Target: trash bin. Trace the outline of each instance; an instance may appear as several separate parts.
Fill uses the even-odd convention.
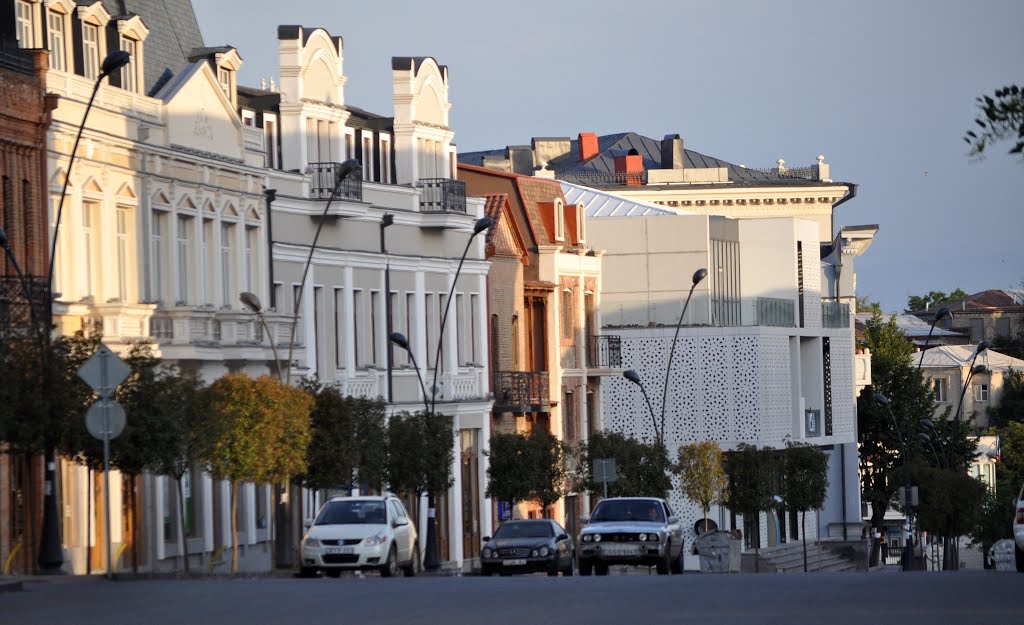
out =
[[[1015,553],[1015,543],[1013,539],[1002,539],[993,544],[989,552],[990,558],[994,565],[996,571],[1003,572],[1016,572]]]
[[[699,555],[701,572],[708,573],[720,573],[739,572],[741,559],[741,540],[733,537],[730,533],[721,531],[711,531],[703,534],[696,539],[696,545]]]

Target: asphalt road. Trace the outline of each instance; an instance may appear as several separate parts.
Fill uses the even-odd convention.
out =
[[[838,573],[651,576],[641,575],[598,577],[455,577],[312,579],[275,578],[184,580],[106,580],[102,578],[57,578],[26,581],[24,592],[0,594],[0,625],[87,625],[326,624],[533,625],[578,623],[622,625],[656,623],[715,624],[744,623],[855,625],[917,624],[938,625],[1024,624],[1024,574],[983,571],[961,571],[941,573]]]

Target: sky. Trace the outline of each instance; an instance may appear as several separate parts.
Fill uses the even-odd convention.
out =
[[[678,132],[689,149],[749,167],[773,167],[781,157],[790,166],[810,165],[823,154],[834,180],[858,184],[857,197],[837,209],[836,226],[877,224],[880,229],[871,248],[856,261],[857,292],[881,303],[886,312],[902,311],[911,294],[1024,287],[1024,161],[1008,154],[1009,143],[993,145],[983,160],[969,158],[962,136],[977,115],[975,97],[1009,84],[1024,84],[1024,0],[906,0],[808,1],[652,0],[612,1],[377,0],[360,2],[346,0],[192,0],[206,45],[234,45],[243,59],[238,83],[258,88],[261,78],[277,78],[277,25],[286,24],[321,27],[344,38],[345,103],[391,116],[391,56],[432,56],[449,67],[451,123],[460,152],[526,144],[534,137],[634,131],[655,138]]]

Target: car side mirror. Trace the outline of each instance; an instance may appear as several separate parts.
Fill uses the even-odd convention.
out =
[[[486,543],[490,541],[492,537],[488,536],[483,536],[482,539],[483,542]]]
[[[569,538],[567,534],[560,534],[556,537],[556,541],[561,541],[568,540],[568,538]]]
[[[679,518],[677,516],[673,515],[668,517],[668,524],[675,524],[679,522]]]
[[[581,515],[580,518],[580,523],[584,525],[588,524],[590,519],[590,515]]]
[[[311,518],[306,518],[303,523],[304,529],[308,530],[311,527],[313,523],[313,519]]]

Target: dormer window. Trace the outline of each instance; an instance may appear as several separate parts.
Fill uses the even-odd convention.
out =
[[[99,47],[99,26],[87,23],[82,25],[83,67],[83,72],[85,77],[91,80],[95,80],[99,75],[100,60]]]
[[[137,93],[139,84],[137,59],[139,51],[141,47],[138,41],[129,37],[120,37],[120,49],[129,53],[130,57],[129,61],[121,70],[121,84],[122,88],[133,93]]]
[[[16,37],[21,48],[35,48],[34,25],[34,6],[25,0],[15,0],[16,33]]]
[[[67,71],[67,60],[65,20],[66,16],[62,13],[50,10],[47,14],[48,47],[50,52],[50,68],[57,71]]]
[[[129,62],[120,70],[120,85],[122,89],[134,93],[143,93],[145,86],[143,78],[144,74],[143,43],[148,36],[149,30],[138,15],[132,15],[116,21],[119,49],[129,53],[130,57]]]
[[[576,206],[576,212],[577,242],[582,245],[585,241],[585,211],[582,203],[578,203]]]
[[[563,204],[560,200],[556,200],[554,204],[554,226],[555,230],[554,237],[556,241],[564,241],[565,237],[564,212]]]
[[[234,88],[234,72],[230,69],[222,66],[217,68],[217,75],[218,81],[227,98],[231,101]]]

